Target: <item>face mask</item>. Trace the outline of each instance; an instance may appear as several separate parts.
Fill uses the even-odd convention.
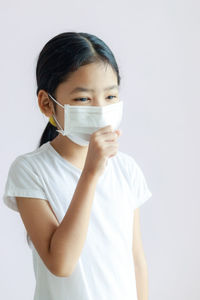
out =
[[[119,126],[122,120],[123,108],[123,102],[121,101],[109,105],[103,106],[82,106],[65,104],[64,106],[61,104],[54,98],[49,94],[48,94],[52,99],[54,101],[64,109],[64,130],[62,128],[54,115],[53,116],[56,122],[60,129],[61,130],[55,130],[60,133],[64,136],[66,136],[75,143],[84,146],[88,146],[90,140],[91,134],[99,129],[108,125],[112,126],[113,130],[116,130]]]

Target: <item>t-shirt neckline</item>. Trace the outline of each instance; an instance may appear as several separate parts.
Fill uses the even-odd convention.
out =
[[[54,148],[50,143],[50,141],[49,141],[45,143],[47,144],[46,145],[51,152],[55,155],[56,155],[58,159],[64,163],[66,165],[67,165],[74,170],[80,174],[81,174],[83,170],[77,167],[70,162],[66,159],[61,156]],[[110,159],[108,159],[107,164],[104,171],[102,175],[103,175],[108,168],[110,161]]]
[[[49,141],[46,143],[51,152],[56,155],[59,159],[61,161],[68,165],[68,166],[72,168],[80,173],[82,173],[83,170],[77,167],[70,162],[66,159],[61,156],[54,148],[50,143],[50,141]]]

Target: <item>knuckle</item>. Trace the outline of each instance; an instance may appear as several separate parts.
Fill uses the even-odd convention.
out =
[[[104,152],[104,149],[101,147],[99,147],[98,150],[99,155],[102,156],[103,156]]]
[[[96,147],[98,151],[101,151],[102,147],[100,141],[98,140],[96,140]]]
[[[91,134],[91,138],[94,139],[95,139],[96,135],[96,132],[94,132]]]
[[[92,138],[94,142],[97,142],[97,136],[96,135],[92,135]]]

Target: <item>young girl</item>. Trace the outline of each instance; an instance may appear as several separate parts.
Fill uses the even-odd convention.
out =
[[[33,263],[36,281],[34,300],[138,300],[147,300],[147,267],[141,239],[139,221],[139,207],[152,196],[141,169],[132,156],[118,150],[118,143],[121,132],[119,128],[122,118],[122,102],[119,98],[120,75],[114,56],[109,47],[99,38],[88,33],[66,32],[56,36],[47,42],[39,56],[36,69],[38,103],[41,112],[50,118],[41,138],[39,147],[31,152],[18,156],[10,166],[3,199],[8,207],[19,212],[27,232],[33,256]]]

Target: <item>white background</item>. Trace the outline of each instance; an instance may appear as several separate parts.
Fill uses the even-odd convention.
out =
[[[40,111],[37,103],[35,69],[38,55],[45,43],[54,36],[65,31],[75,31],[86,32],[96,35],[107,43],[112,50],[118,63],[122,79],[121,86],[121,97],[124,101],[124,117],[122,125],[123,134],[120,138],[120,150],[131,154],[142,168],[153,196],[141,209],[141,226],[144,248],[148,265],[149,281],[149,300],[200,300],[200,259],[199,227],[200,197],[199,187],[200,153],[199,133],[200,91],[200,2],[195,0],[181,1],[174,0],[162,1],[110,1],[106,0],[96,1],[24,1],[7,1],[0,3],[0,14],[1,46],[0,50],[1,114],[0,118],[1,138],[1,157],[0,192],[2,197],[9,166],[17,156],[35,149],[48,120]],[[0,205],[0,287],[1,299],[10,300],[23,300],[32,299],[35,285],[31,252],[26,241],[25,229],[18,213],[7,208],[1,200]]]

